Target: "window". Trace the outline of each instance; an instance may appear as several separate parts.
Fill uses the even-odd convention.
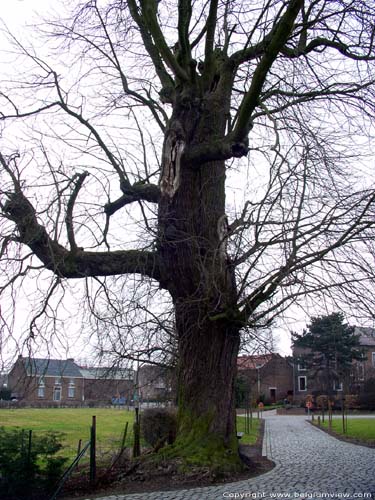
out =
[[[44,398],[45,396],[45,384],[44,379],[42,376],[39,381],[38,388],[38,393],[37,393],[39,398]]]
[[[365,370],[364,363],[358,363],[357,366],[357,377],[359,381],[364,381],[365,377]]]
[[[301,391],[306,391],[307,389],[307,377],[305,376],[299,376],[298,379],[298,390]]]
[[[75,396],[75,384],[74,379],[70,379],[68,389],[68,397],[70,398],[74,398]]]
[[[298,364],[298,371],[306,371],[307,368],[306,367],[305,363],[302,361],[301,360]]]
[[[372,364],[375,368],[375,352],[372,352]]]
[[[336,391],[343,391],[343,383],[338,381],[334,381],[333,386],[333,390]]]
[[[56,386],[54,387],[53,400],[56,401],[61,401],[61,386]]]

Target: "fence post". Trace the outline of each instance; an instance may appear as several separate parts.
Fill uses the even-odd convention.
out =
[[[81,450],[82,443],[82,439],[79,439],[77,449],[77,456],[80,454]]]
[[[128,426],[128,422],[126,422],[125,427],[123,433],[121,445],[120,450],[121,454],[122,453],[125,447],[126,438],[127,436]]]
[[[90,483],[92,487],[95,484],[96,476],[96,416],[92,416],[92,423],[90,435]]]
[[[133,458],[140,456],[140,431],[139,412],[139,408],[135,406],[135,420],[133,430],[134,428],[134,437],[133,454]]]

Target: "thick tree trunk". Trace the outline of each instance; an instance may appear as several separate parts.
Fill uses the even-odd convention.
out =
[[[239,346],[239,330],[225,320],[212,321],[208,318],[201,318],[202,314],[196,304],[180,303],[176,309],[177,328],[179,336],[179,361],[180,365],[179,390],[179,432],[176,445],[180,454],[192,463],[200,463],[221,470],[233,470],[239,466],[236,432],[234,394],[234,385],[236,373],[236,363]]]
[[[225,211],[225,165],[223,160],[195,166],[184,162],[184,153],[189,147],[223,135],[225,130],[225,111],[219,102],[213,102],[205,112],[191,98],[188,106],[182,106],[179,112],[175,110],[166,135],[163,156],[162,175],[160,183],[162,194],[159,204],[159,253],[161,265],[162,285],[170,291],[175,305],[177,334],[179,341],[179,430],[174,452],[189,462],[207,465],[222,470],[239,468],[235,428],[234,384],[239,343],[239,325],[234,322],[237,297],[234,275],[226,250],[227,222]]]

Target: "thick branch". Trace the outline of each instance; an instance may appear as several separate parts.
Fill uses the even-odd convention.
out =
[[[107,203],[104,208],[105,213],[110,216],[123,207],[127,205],[136,201],[147,201],[153,203],[158,203],[160,195],[160,191],[157,185],[150,184],[134,184],[133,186],[127,187],[123,187],[122,189],[124,193],[121,197],[116,200],[112,202]]]
[[[107,276],[137,273],[159,280],[160,274],[157,255],[151,252],[139,250],[104,252],[88,252],[81,250],[70,252],[57,242],[50,238],[45,228],[38,222],[35,209],[20,190],[14,193],[8,193],[8,200],[3,209],[7,216],[16,224],[19,234],[19,241],[27,245],[42,262],[45,267],[59,276],[67,278],[79,278],[95,276]]]
[[[178,11],[178,27],[180,55],[181,60],[184,65],[189,64],[191,57],[191,53],[189,39],[189,26],[191,18],[192,13],[191,0],[179,0]]]
[[[184,155],[184,160],[191,165],[198,167],[205,163],[212,161],[223,160],[234,158],[239,158],[247,155],[249,150],[247,137],[242,141],[236,142],[227,137],[227,140],[214,140],[189,148]]]
[[[151,58],[156,72],[159,78],[163,88],[168,88],[173,86],[173,82],[165,67],[161,58],[158,50],[154,44],[150,33],[146,25],[145,21],[143,17],[139,15],[137,6],[135,0],[128,0],[128,6],[132,17],[138,26],[139,27],[143,42],[146,49]]]
[[[282,51],[283,55],[292,58],[300,57],[302,55],[306,55],[311,52],[315,50],[323,50],[326,48],[332,48],[336,50],[343,55],[348,58],[359,61],[371,61],[375,60],[375,56],[371,56],[370,53],[372,46],[369,49],[368,54],[361,55],[351,52],[349,47],[343,43],[338,41],[331,40],[321,37],[317,37],[311,41],[305,46],[299,46],[297,50],[286,47],[284,47]]]
[[[273,35],[267,47],[263,56],[254,73],[249,91],[246,94],[241,104],[236,125],[232,133],[233,141],[240,141],[247,136],[251,126],[251,115],[257,105],[260,93],[269,71],[273,63],[283,48],[292,30],[296,18],[303,4],[303,0],[291,0],[288,7],[277,26],[273,31]]]
[[[75,239],[74,233],[73,218],[73,211],[75,202],[85,179],[89,175],[87,171],[81,174],[78,174],[74,189],[72,193],[68,202],[67,209],[66,219],[65,219],[67,231],[68,239],[72,253],[77,250],[77,245]]]
[[[204,70],[203,77],[206,81],[211,73],[213,64],[213,53],[217,18],[218,0],[211,0],[208,18],[206,23],[207,29],[206,39],[205,46],[205,66]]]

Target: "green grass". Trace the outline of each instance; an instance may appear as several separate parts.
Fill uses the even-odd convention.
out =
[[[65,434],[63,440],[64,448],[63,455],[71,458],[75,456],[79,440],[82,439],[82,446],[89,441],[92,416],[96,415],[98,456],[104,456],[108,453],[115,451],[119,447],[126,422],[129,422],[126,445],[130,447],[132,443],[134,412],[117,409],[97,409],[91,408],[69,409],[58,409],[0,409],[0,426],[9,427],[18,427],[27,430],[32,430],[36,434],[48,431],[60,432]]]
[[[245,444],[252,445],[256,443],[258,436],[260,428],[260,420],[254,416],[253,416],[251,429],[249,434],[244,433],[244,434],[240,440],[240,444]],[[245,432],[245,416],[237,416],[237,432]]]
[[[98,456],[104,457],[108,454],[117,450],[121,442],[123,432],[126,422],[129,422],[127,435],[126,446],[133,446],[133,430],[134,412],[116,409],[96,409],[92,408],[64,409],[52,408],[54,409],[0,409],[0,425],[10,429],[16,427],[27,430],[33,430],[34,434],[38,434],[48,431],[55,431],[64,433],[63,443],[64,448],[61,454],[71,459],[75,456],[79,440],[82,439],[82,447],[89,439],[92,416],[96,415],[97,427],[97,444]],[[250,434],[244,434],[240,440],[241,444],[254,444],[258,436],[260,422],[254,414]],[[237,432],[245,432],[245,417],[237,417]]]
[[[352,418],[348,417],[347,422],[347,432],[343,435],[342,428],[342,418],[333,418],[332,423],[332,430],[338,434],[348,437],[362,440],[368,442],[375,442],[375,419],[363,418]],[[326,416],[325,422],[321,424],[323,427],[328,429],[328,419]]]

